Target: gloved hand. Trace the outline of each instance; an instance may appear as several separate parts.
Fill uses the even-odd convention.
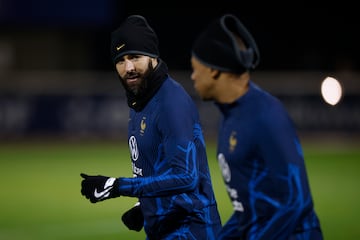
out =
[[[122,218],[123,223],[127,226],[129,230],[133,230],[138,232],[141,231],[142,228],[144,224],[144,218],[140,207],[140,203],[137,203],[134,207],[127,211],[123,214],[121,220]]]
[[[113,198],[121,196],[120,195],[118,191],[118,181],[116,181],[116,178],[103,176],[99,175],[95,176],[90,176],[86,174],[82,173],[81,172],[80,176],[84,178],[83,179],[81,183],[81,194],[85,196],[86,198],[90,200],[91,203],[95,203],[106,199]]]

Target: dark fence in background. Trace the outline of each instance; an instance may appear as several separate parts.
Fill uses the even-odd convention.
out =
[[[21,72],[23,73],[2,74],[0,88],[0,139],[52,136],[50,137],[91,138],[116,138],[125,136],[127,132],[128,109],[123,89],[115,73],[101,72]],[[284,103],[300,132],[320,133],[335,132],[360,135],[360,96],[359,75],[352,73],[332,74],[342,82],[344,89],[344,95],[340,103],[334,107],[325,103],[320,94],[320,84],[327,74],[319,72],[262,72],[254,74],[253,80],[277,97]],[[202,102],[193,90],[189,72],[181,71],[172,73],[173,77],[183,84],[197,103],[206,135],[216,135],[219,112],[211,102]]]

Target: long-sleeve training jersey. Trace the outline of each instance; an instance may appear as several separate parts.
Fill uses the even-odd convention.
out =
[[[220,219],[213,190],[207,159],[205,144],[197,110],[193,101],[180,84],[168,76],[156,93],[141,111],[130,110],[130,117],[128,125],[128,140],[132,163],[134,178],[119,178],[119,190],[121,195],[125,196],[138,197],[145,220],[144,227],[149,239],[159,239],[180,225],[186,226],[187,221],[196,222],[202,228],[200,237],[195,235],[193,239],[215,239],[214,237],[221,227]],[[192,231],[185,227],[182,231]]]
[[[310,190],[301,146],[292,122],[280,101],[261,89],[251,81],[247,93],[232,104],[222,104],[216,103],[222,114],[222,120],[220,125],[219,134],[217,156],[227,191],[233,205],[234,213],[224,226],[219,239],[262,239],[266,240],[299,239],[321,239],[320,223],[314,210],[312,196]],[[292,238],[296,232],[307,232],[299,238]],[[312,237],[311,229],[315,229],[317,237]]]

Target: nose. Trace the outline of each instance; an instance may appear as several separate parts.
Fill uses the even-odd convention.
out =
[[[125,62],[125,71],[131,71],[135,69],[134,63],[130,60],[126,59]]]
[[[191,72],[190,77],[191,80],[194,81],[195,81],[194,74],[194,72]]]

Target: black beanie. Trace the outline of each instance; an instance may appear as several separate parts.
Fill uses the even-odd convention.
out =
[[[253,70],[258,65],[260,54],[256,43],[251,35],[238,18],[230,14],[226,14],[215,20],[198,36],[193,45],[192,52],[192,56],[194,57],[204,64],[212,68],[222,71],[237,73],[242,73],[248,70]],[[241,50],[238,45],[235,36],[240,37],[244,42],[246,46],[246,50]]]
[[[115,65],[117,63],[118,59],[125,55],[130,54],[135,54],[144,55],[156,58],[159,57],[158,44],[158,38],[155,32],[149,25],[147,21],[143,16],[137,15],[131,15],[120,25],[121,26],[111,33],[111,56]]]

